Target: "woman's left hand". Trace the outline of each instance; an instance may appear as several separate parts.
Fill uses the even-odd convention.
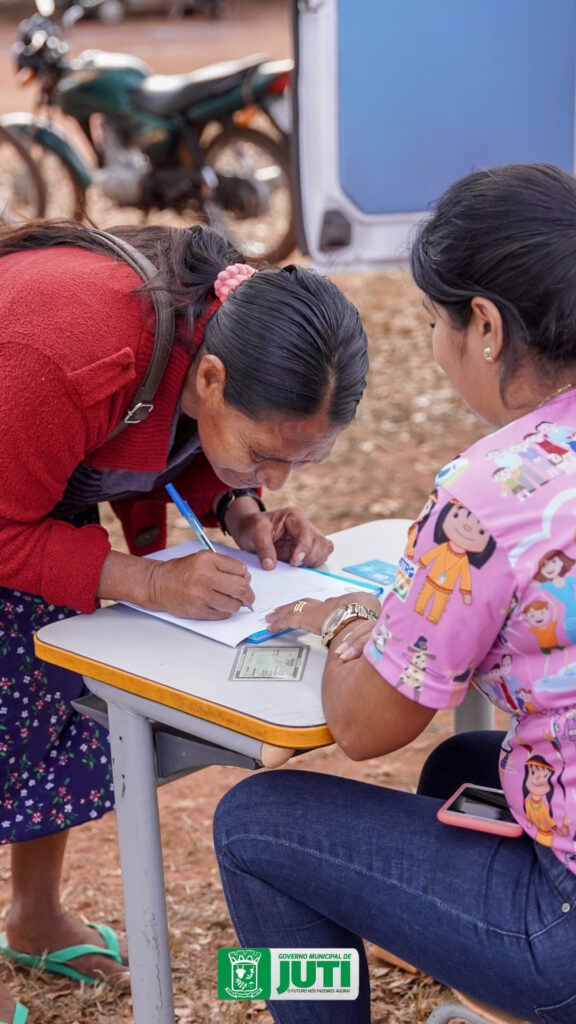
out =
[[[323,623],[332,610],[340,605],[346,603],[347,595],[341,597],[331,598],[324,601],[308,598],[277,607],[266,616],[267,627],[272,632],[280,631],[287,628],[301,629],[320,636]]]
[[[282,509],[263,512],[251,512],[237,519],[229,528],[234,539],[243,550],[257,553],[263,569],[274,569],[279,559],[295,566],[305,566],[316,567],[322,565],[333,551],[334,545],[311,522],[301,508],[291,506]]]
[[[325,620],[335,609],[352,601],[356,601],[371,608],[379,615],[380,605],[377,598],[364,592],[346,593],[323,601],[311,598],[306,598],[278,607],[266,616],[267,628],[272,632],[290,628],[300,629],[320,635]],[[374,620],[369,621],[369,631],[374,625]],[[359,620],[363,626],[367,620]]]

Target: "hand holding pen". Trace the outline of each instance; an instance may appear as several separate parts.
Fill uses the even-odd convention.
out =
[[[182,617],[209,619],[219,619],[228,618],[243,606],[250,608],[254,600],[254,594],[250,586],[250,576],[244,563],[234,557],[216,552],[194,512],[172,484],[167,484],[166,488],[181,514],[189,524],[204,549],[196,554],[166,562],[156,562],[157,567],[165,566],[166,573],[178,589],[178,594],[174,593],[166,610]],[[161,581],[163,589],[170,583],[168,578]],[[174,608],[175,599],[180,604],[180,611]],[[188,591],[183,594],[180,589],[184,583]],[[187,609],[182,611],[182,604]]]

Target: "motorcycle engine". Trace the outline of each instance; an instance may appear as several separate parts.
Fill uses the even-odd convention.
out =
[[[99,123],[95,132],[95,143],[102,159],[102,166],[94,172],[93,180],[107,197],[122,206],[139,205],[142,199],[144,183],[150,171],[149,161],[139,148],[126,146],[113,125],[104,118]]]

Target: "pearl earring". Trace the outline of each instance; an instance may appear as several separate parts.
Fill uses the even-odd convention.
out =
[[[488,346],[484,348],[484,356],[485,360],[489,363],[493,363],[494,361],[491,350],[489,346]]]

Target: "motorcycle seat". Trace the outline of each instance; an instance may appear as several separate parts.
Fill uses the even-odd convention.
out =
[[[245,82],[266,60],[266,55],[253,55],[245,58],[212,64],[188,73],[172,75],[161,75],[153,74],[144,79],[130,94],[134,104],[142,110],[160,116],[171,116],[195,104],[221,95],[235,88],[242,87]]]

